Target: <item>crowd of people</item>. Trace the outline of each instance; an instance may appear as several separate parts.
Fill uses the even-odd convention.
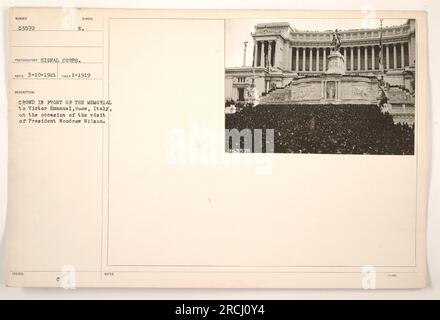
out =
[[[274,129],[275,153],[311,153],[334,154],[378,154],[409,155],[414,154],[414,125],[394,123],[392,117],[389,113],[381,113],[380,108],[372,105],[260,105],[255,107],[244,107],[238,112],[226,115],[225,125],[226,129],[264,129]]]

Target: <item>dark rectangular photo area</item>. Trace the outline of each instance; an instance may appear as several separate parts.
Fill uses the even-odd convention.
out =
[[[414,155],[415,119],[415,90],[416,66],[415,39],[416,19],[371,19],[367,22],[363,19],[323,19],[263,20],[234,19],[226,20],[225,35],[225,152],[258,153],[362,154],[383,155]]]

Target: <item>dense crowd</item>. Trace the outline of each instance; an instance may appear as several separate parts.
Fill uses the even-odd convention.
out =
[[[226,129],[264,129],[274,129],[275,147],[275,153],[312,153],[335,154],[414,154],[414,127],[406,124],[394,124],[392,117],[389,113],[382,114],[378,106],[370,105],[260,105],[256,107],[246,107],[236,113],[226,115]]]

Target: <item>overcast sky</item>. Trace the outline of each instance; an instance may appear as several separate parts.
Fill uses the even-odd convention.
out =
[[[225,25],[225,60],[226,67],[233,67],[242,66],[243,62],[243,42],[248,40],[248,47],[246,57],[246,63],[249,67],[252,64],[253,40],[250,33],[255,31],[254,26],[259,23],[276,22],[288,22],[293,29],[313,31],[318,31],[339,29],[340,30],[367,28],[376,28],[380,26],[380,19],[315,19],[275,20],[276,19],[264,20],[238,19],[236,20],[226,20]],[[383,26],[390,26],[404,24],[407,19],[384,19]]]

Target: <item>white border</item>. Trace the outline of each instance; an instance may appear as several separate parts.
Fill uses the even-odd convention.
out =
[[[258,1],[216,0],[207,1],[199,0],[175,1],[155,0],[108,0],[58,1],[54,0],[40,1],[3,0],[0,6],[2,10],[0,61],[1,86],[0,90],[0,242],[0,299],[48,299],[52,298],[63,299],[94,299],[98,298],[107,299],[117,298],[132,299],[313,299],[436,299],[440,298],[440,251],[437,246],[440,242],[440,200],[438,196],[440,189],[440,173],[437,163],[440,163],[439,132],[440,109],[439,90],[430,90],[440,84],[440,57],[437,53],[440,46],[433,30],[440,30],[440,0],[390,0],[386,1],[378,0],[361,1],[345,0],[334,1],[314,0],[300,3],[287,0]],[[49,289],[24,289],[4,287],[5,268],[4,261],[4,226],[6,215],[6,205],[7,113],[6,77],[7,19],[7,9],[12,6],[32,6],[101,7],[105,8],[116,7],[139,8],[204,9],[285,9],[344,10],[428,10],[428,31],[429,109],[428,113],[431,134],[428,221],[428,265],[429,271],[428,288],[420,290],[298,290],[262,290],[168,289],[81,289],[75,290]]]

